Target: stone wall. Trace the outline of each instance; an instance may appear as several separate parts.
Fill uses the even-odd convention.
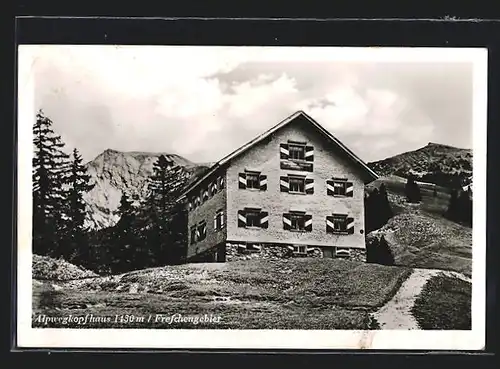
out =
[[[306,253],[308,255],[294,255],[292,251],[287,247],[283,245],[271,244],[257,244],[260,246],[260,250],[247,250],[245,243],[226,243],[226,256],[225,260],[229,262],[232,261],[256,259],[278,259],[300,257],[319,258],[323,258],[323,253],[320,248],[316,247]],[[352,248],[350,254],[349,260],[366,261],[366,249]]]
[[[366,249],[352,248],[351,247],[350,254],[350,260],[354,260],[364,262],[366,262]]]

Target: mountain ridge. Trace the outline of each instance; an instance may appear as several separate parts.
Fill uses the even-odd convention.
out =
[[[414,150],[405,152],[380,160],[366,163],[369,167],[381,176],[398,175],[406,178],[411,175],[422,181],[432,183],[446,187],[461,187],[472,175],[472,149],[459,148],[449,145],[430,142],[426,145]]]

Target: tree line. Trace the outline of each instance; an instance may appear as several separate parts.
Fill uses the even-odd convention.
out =
[[[135,205],[127,194],[123,194],[118,211],[119,220],[116,225],[99,231],[92,230],[85,224],[86,212],[84,194],[93,189],[95,185],[91,180],[78,149],[74,149],[70,156],[64,151],[65,145],[61,137],[54,132],[52,120],[40,110],[37,114],[33,129],[34,156],[33,161],[33,253],[63,259],[101,273],[113,273],[148,267],[182,262],[186,243],[187,216],[181,205],[175,202],[189,176],[182,168],[162,155],[155,162],[152,175],[148,180],[147,197]]]

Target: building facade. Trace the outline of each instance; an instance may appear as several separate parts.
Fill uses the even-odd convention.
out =
[[[348,257],[354,254],[364,254],[365,246],[364,221],[364,185],[378,178],[376,174],[340,142],[304,112],[299,111],[215,164],[185,191],[181,198],[186,204],[188,212],[188,238],[187,261],[226,261],[229,254],[265,253],[266,249],[282,255],[308,256],[313,254],[322,257]]]

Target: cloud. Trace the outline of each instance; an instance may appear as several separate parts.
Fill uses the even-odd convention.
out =
[[[79,147],[85,159],[90,160],[105,149],[175,152],[194,161],[215,161],[277,123],[297,110],[304,110],[366,160],[372,160],[416,148],[430,141],[466,146],[470,144],[471,114],[471,65],[434,63],[421,64],[397,63],[328,62],[314,59],[310,52],[268,48],[247,48],[108,46],[39,46],[32,49],[35,56],[36,104],[45,110],[69,147]],[[293,54],[295,59],[282,62]],[[455,135],[448,135],[451,126]]]

